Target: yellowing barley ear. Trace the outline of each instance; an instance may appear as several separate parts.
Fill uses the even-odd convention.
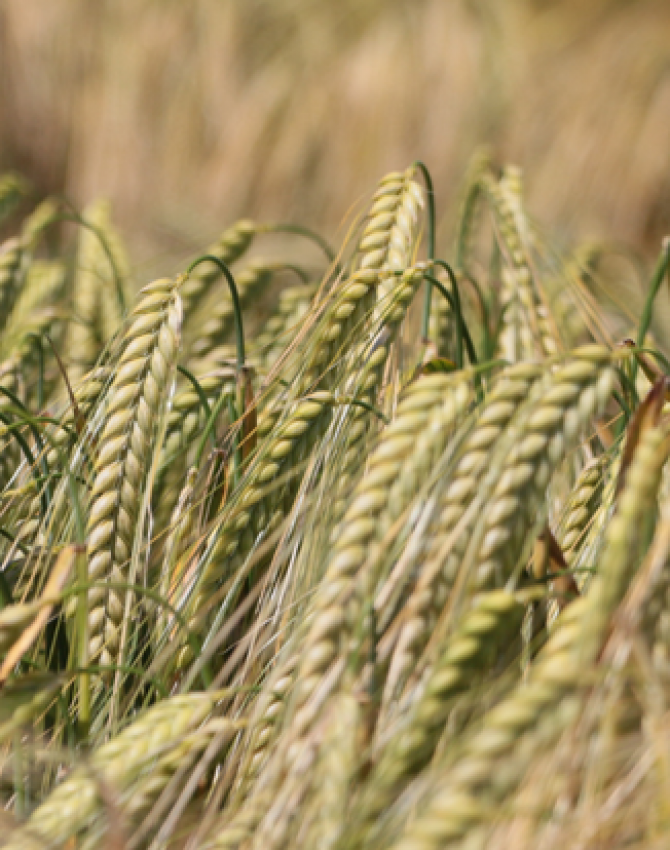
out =
[[[89,579],[99,584],[88,593],[89,654],[99,665],[112,666],[117,663],[122,644],[122,625],[128,622],[127,610],[133,597],[122,590],[104,587],[109,582],[125,583],[132,579],[132,558],[137,529],[142,527],[141,506],[146,477],[155,451],[154,429],[162,413],[173,374],[179,345],[182,312],[178,292],[182,278],[158,280],[143,289],[122,342],[122,348],[108,395],[108,404],[100,436],[86,532],[89,562]]]

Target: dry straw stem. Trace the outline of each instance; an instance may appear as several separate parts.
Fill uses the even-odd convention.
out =
[[[154,429],[161,415],[171,380],[180,341],[181,307],[178,292],[183,278],[174,279],[159,279],[143,289],[122,342],[122,352],[115,366],[114,376],[108,395],[108,405],[99,441],[87,528],[90,581],[102,583],[88,593],[89,656],[103,666],[114,665],[119,655],[126,606],[129,600],[123,591],[105,589],[104,582],[128,582],[137,528],[141,527],[140,512],[145,479],[152,461]]]
[[[31,815],[26,824],[11,835],[3,846],[7,850],[35,850],[47,844],[59,845],[91,826],[102,816],[102,789],[120,805],[122,816],[132,821],[138,819],[158,796],[186,756],[205,747],[211,738],[222,731],[220,723],[206,725],[198,731],[216,704],[217,694],[196,693],[183,696],[173,696],[157,704],[110,741],[96,749],[91,756],[90,762],[79,767],[59,785]],[[234,732],[235,724],[230,722],[230,731]]]
[[[556,630],[540,653],[527,681],[489,713],[482,729],[467,740],[458,758],[431,790],[426,804],[395,846],[399,850],[426,850],[461,845],[467,834],[485,824],[496,805],[508,798],[521,781],[528,766],[539,751],[554,744],[576,716],[580,706],[579,693],[589,682],[588,672],[596,661],[607,632],[610,619],[624,596],[645,542],[643,531],[653,513],[662,470],[670,447],[667,429],[651,428],[642,435],[615,515],[608,530],[606,547],[601,560],[601,571],[594,580],[587,594],[568,607],[559,618]]]
[[[202,621],[213,591],[222,581],[235,578],[224,607],[229,610],[241,591],[241,577],[236,575],[253,549],[261,534],[266,537],[276,530],[289,511],[303,475],[305,463],[313,447],[322,436],[331,418],[332,396],[326,392],[318,392],[295,404],[285,421],[279,424],[268,439],[261,453],[231,498],[231,505],[219,522],[218,528],[213,534],[191,598],[186,604],[189,615],[189,630],[201,635],[207,623]],[[190,648],[182,647],[177,666],[182,667],[193,658]],[[258,576],[262,571],[259,565],[254,570]]]
[[[228,266],[240,258],[249,248],[257,231],[257,226],[254,222],[247,220],[239,220],[223,232],[217,241],[211,245],[203,254],[214,256]],[[212,286],[218,279],[221,273],[218,267],[212,263],[200,265],[194,269],[189,278],[183,285],[181,293],[187,333],[190,337],[190,326],[192,322],[196,325],[194,313],[198,307],[203,297],[207,296]]]

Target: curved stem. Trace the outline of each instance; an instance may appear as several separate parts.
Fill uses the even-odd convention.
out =
[[[60,220],[65,221],[71,221],[89,230],[96,235],[103,249],[111,268],[114,280],[117,298],[122,316],[126,311],[125,297],[121,280],[118,270],[111,251],[103,233],[100,229],[85,219],[68,199],[61,196],[57,199],[71,210],[70,214],[65,213],[61,213],[53,218],[50,223]]]
[[[230,270],[226,264],[214,255],[209,254],[202,256],[194,261],[189,267],[187,271],[188,276],[200,264],[207,261],[212,262],[218,266],[226,279],[229,287],[233,304],[235,318],[236,340],[237,371],[241,372],[245,364],[245,344],[241,306],[237,287],[233,276]]]
[[[637,345],[640,349],[644,344],[645,338],[651,324],[654,302],[670,264],[670,237],[666,237],[663,242],[662,251],[653,274],[648,293],[642,312],[637,337]],[[635,377],[637,370],[637,363],[633,371],[633,377]]]
[[[304,236],[321,248],[330,263],[335,263],[336,257],[335,253],[331,248],[326,240],[314,231],[300,225],[286,224],[278,223],[280,224],[267,224],[259,227],[259,231],[272,232],[290,233]]]
[[[299,277],[302,283],[306,285],[309,283],[309,275],[301,268],[293,264],[282,264],[280,268],[276,271],[291,271],[295,273],[297,277]]]
[[[414,165],[422,174],[426,187],[428,207],[428,257],[429,261],[433,260],[435,256],[436,226],[436,217],[434,191],[432,178],[426,165],[421,160],[415,160]],[[424,298],[424,302],[422,328],[422,334],[423,338],[428,338],[432,296],[432,284],[428,276],[426,276],[426,286]]]
[[[426,275],[432,284],[442,295],[449,304],[456,316],[457,320],[457,333],[463,334],[461,338],[468,352],[468,356],[472,365],[476,365],[478,361],[469,331],[460,313],[458,302],[457,298],[453,297],[440,281],[431,275]],[[463,369],[462,354],[462,350],[458,349],[457,356],[457,365],[459,369]]]
[[[198,469],[202,458],[207,440],[213,431],[217,418],[223,407],[227,402],[230,394],[223,390],[220,395],[213,409],[210,413],[209,417],[203,430],[200,443],[197,450],[194,465]]]
[[[177,371],[186,377],[192,385],[208,418],[211,414],[211,410],[205,393],[200,384],[193,374],[185,366],[177,365]]]

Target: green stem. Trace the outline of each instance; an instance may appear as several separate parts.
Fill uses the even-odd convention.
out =
[[[125,296],[121,279],[119,274],[111,251],[102,231],[83,217],[76,209],[72,203],[62,196],[59,200],[73,211],[69,214],[63,213],[53,218],[53,222],[60,220],[67,221],[72,221],[89,230],[96,235],[103,249],[111,268],[115,286],[117,299],[122,316],[126,311]]]
[[[32,338],[36,341],[38,350],[38,376],[37,399],[37,404],[38,410],[42,410],[44,406],[44,350],[41,336],[32,332],[27,334],[27,338]]]
[[[230,270],[226,264],[214,255],[209,254],[202,256],[194,261],[189,267],[187,271],[188,276],[199,264],[209,261],[217,265],[226,279],[230,290],[235,317],[236,339],[237,371],[241,372],[245,364],[245,345],[242,312],[238,290],[233,276]]]
[[[428,244],[427,248],[429,261],[434,260],[435,256],[436,228],[436,216],[434,190],[432,178],[426,165],[421,160],[415,160],[414,165],[422,174],[426,187],[428,210]],[[432,283],[429,277],[426,275],[426,286],[424,298],[422,329],[422,338],[428,339],[432,297]]]
[[[197,450],[194,465],[199,467],[204,451],[204,448],[208,438],[213,431],[218,415],[230,396],[224,389],[221,393],[212,411],[211,411],[202,434],[201,440]]]
[[[654,302],[670,264],[670,238],[666,238],[663,243],[662,251],[653,274],[648,293],[641,315],[637,338],[637,345],[640,349],[644,344],[645,338],[651,324]],[[637,376],[637,363],[633,368],[633,379]]]
[[[321,248],[330,263],[334,263],[336,259],[336,255],[325,239],[315,232],[303,226],[290,224],[267,224],[259,227],[259,232],[280,232],[301,235],[309,239]]]

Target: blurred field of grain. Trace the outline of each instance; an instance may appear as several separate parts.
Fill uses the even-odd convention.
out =
[[[670,223],[670,5],[665,0],[495,3],[484,0],[281,0],[167,2],[163,0],[58,0],[4,0],[0,12],[0,170],[17,167],[32,179],[41,193],[64,192],[80,206],[98,194],[110,197],[138,258],[172,248],[187,250],[240,214],[307,221],[332,232],[379,174],[419,157],[432,164],[441,209],[448,209],[465,164],[476,144],[487,143],[502,160],[520,163],[527,175],[529,208],[561,234],[616,237],[654,254]]]

